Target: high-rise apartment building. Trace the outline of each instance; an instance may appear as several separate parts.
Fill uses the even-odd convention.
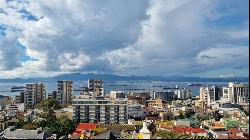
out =
[[[20,92],[20,94],[15,96],[15,104],[25,103],[24,102],[24,98],[25,92]]]
[[[192,91],[191,90],[181,89],[183,90],[179,90],[175,91],[175,93],[177,97],[177,99],[183,99],[184,100],[193,98],[192,97]]]
[[[52,93],[48,94],[48,99],[52,99],[57,100],[57,91],[53,91]]]
[[[26,89],[24,95],[24,101],[25,105],[29,105],[29,104],[33,105],[38,103],[42,101],[42,100],[46,98],[45,84],[43,83],[35,83],[33,84],[26,84]]]
[[[223,87],[222,89],[223,93],[223,97],[226,101],[230,101],[231,95],[230,93],[229,95],[229,88],[227,87]]]
[[[92,79],[88,79],[88,88],[90,96],[94,97],[92,98],[99,97],[103,97],[104,95],[103,81],[101,80]]]
[[[160,98],[164,100],[171,101],[175,99],[176,97],[175,92],[173,91],[153,91],[153,99],[157,99]]]
[[[67,105],[71,104],[72,96],[72,87],[73,81],[57,81],[58,83],[58,89],[57,93],[56,98],[59,103],[63,105]]]
[[[127,123],[128,118],[127,111],[127,99],[117,99],[113,100],[103,99],[92,99],[90,98],[88,99],[81,97],[83,95],[78,95],[80,96],[75,96],[72,101],[73,108],[73,119],[77,121],[86,122],[91,122],[110,123]]]
[[[230,82],[229,85],[229,96],[228,98],[230,102],[240,104],[248,104],[249,102],[249,85],[247,84],[240,83],[236,83]]]
[[[221,99],[222,96],[223,98],[223,91],[221,87],[213,86],[203,86],[201,87],[200,88],[200,101],[205,103],[206,107],[207,105],[209,108],[211,103],[220,99]]]

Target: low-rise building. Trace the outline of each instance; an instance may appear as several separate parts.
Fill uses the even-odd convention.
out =
[[[52,136],[52,135],[46,132],[43,132],[41,129],[33,130],[16,129],[14,128],[16,127],[10,127],[5,130],[4,129],[4,133],[3,138],[8,139],[47,139],[47,138]]]
[[[190,127],[191,123],[190,124],[190,120],[186,119],[179,119],[175,121],[174,122],[174,126],[179,127]]]
[[[125,98],[126,97],[126,93],[122,91],[110,91],[110,98],[112,99],[121,98]]]
[[[144,109],[143,109],[142,105],[138,104],[133,104],[135,105],[128,105],[128,116],[135,117],[141,117],[141,118],[145,117],[144,113]]]
[[[22,104],[11,104],[6,106],[6,109],[12,111],[18,111],[23,112],[25,110],[25,106],[24,103],[20,103]]]
[[[167,102],[162,99],[156,99],[154,100],[149,100],[147,104],[148,104],[148,107],[157,107],[155,108],[160,107],[162,108],[166,106]]]
[[[147,104],[147,100],[150,100],[150,93],[129,93],[127,96],[128,100],[128,104],[140,104],[145,106]]]
[[[143,126],[142,128],[139,132],[138,136],[136,137],[139,139],[151,139],[155,138],[156,130],[156,125],[154,123],[150,122],[143,121],[145,122],[143,122]]]
[[[71,120],[73,120],[73,107],[72,106],[68,106],[68,107],[58,110],[55,110],[55,114],[57,118],[58,116],[58,118],[62,116],[66,116]]]
[[[207,134],[208,132],[201,128],[184,127],[174,127],[169,130],[177,133],[179,133],[190,134],[194,136],[200,136],[207,137]]]

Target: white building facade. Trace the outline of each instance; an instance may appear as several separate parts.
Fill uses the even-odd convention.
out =
[[[96,99],[88,98],[90,99],[82,98],[78,98],[82,96],[75,96],[72,101],[73,109],[73,118],[74,120],[78,120],[86,122],[91,122],[110,123],[127,123],[128,118],[127,109],[128,104],[127,103],[127,99],[117,99],[113,100],[105,99]]]
[[[247,84],[240,83],[236,83],[230,82],[229,85],[229,94],[230,96],[228,97],[230,102],[240,104],[249,104],[249,85]]]

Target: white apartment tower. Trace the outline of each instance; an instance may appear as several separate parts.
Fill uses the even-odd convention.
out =
[[[73,81],[57,81],[58,83],[58,89],[56,97],[57,101],[62,105],[67,105],[71,104],[72,92],[72,87]]]
[[[200,87],[200,101],[203,101],[205,104],[206,105],[209,107],[211,103],[218,100],[222,97],[223,97],[223,92],[221,87],[213,86],[204,86]]]
[[[25,105],[32,105],[36,104],[40,102],[44,99],[46,98],[45,84],[43,83],[35,83],[33,84],[26,84],[26,89],[24,95],[24,101]]]
[[[229,93],[228,99],[230,102],[240,104],[240,105],[243,104],[248,104],[249,102],[249,85],[247,84],[240,83],[236,83],[230,82],[229,85],[229,90],[228,95]]]

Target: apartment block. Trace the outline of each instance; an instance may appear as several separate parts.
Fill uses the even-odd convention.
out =
[[[82,98],[81,95],[74,97],[72,103],[74,109],[73,110],[73,119],[78,121],[85,122],[93,122],[98,123],[96,122],[105,123],[127,123],[128,118],[127,111],[127,99],[118,99],[114,100],[106,99],[95,99],[89,98],[91,99]]]
[[[229,97],[228,97],[230,102],[240,104],[249,104],[249,85],[247,84],[240,83],[236,83],[230,82],[229,85]]]
[[[144,110],[142,106],[143,105],[138,104],[134,104],[132,105],[128,105],[128,116],[137,117],[145,117],[143,116],[144,112],[143,113]]]
[[[160,98],[164,100],[171,101],[175,99],[176,97],[175,92],[173,91],[153,91],[153,99],[157,99]]]
[[[126,93],[122,91],[110,91],[110,98],[112,99],[121,98],[125,98],[126,97]]]
[[[25,105],[32,104],[32,105],[36,104],[40,102],[44,99],[46,98],[45,84],[43,83],[35,83],[31,84],[26,84],[26,89],[24,95],[24,101]]]
[[[25,103],[24,102],[24,98],[25,92],[20,92],[20,94],[15,96],[15,104]]]
[[[200,87],[200,101],[205,103],[206,106],[210,107],[211,103],[220,99],[223,97],[223,89],[221,87],[213,86],[204,86]]]
[[[179,90],[175,91],[175,95],[177,96],[177,99],[181,99],[185,100],[193,98],[192,97],[192,91],[191,90],[183,89],[181,90]]]
[[[104,95],[103,81],[101,80],[92,79],[88,79],[88,88],[90,96],[94,97],[92,98],[99,97],[103,97]]]
[[[72,89],[73,81],[57,81],[58,83],[58,89],[56,97],[57,101],[62,105],[70,105],[72,100]]]
[[[57,91],[53,91],[52,93],[48,94],[48,99],[52,99],[57,100]]]
[[[233,95],[229,94],[229,88],[227,87],[223,87],[222,89],[223,93],[223,98],[227,101],[231,101],[229,100],[233,97],[230,97]]]

